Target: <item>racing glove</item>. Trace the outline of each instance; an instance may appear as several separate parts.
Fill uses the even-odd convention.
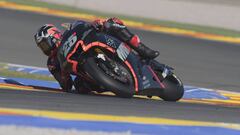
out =
[[[103,31],[104,26],[104,22],[106,21],[98,19],[94,21],[91,23],[91,24],[94,29],[100,32],[101,31]]]

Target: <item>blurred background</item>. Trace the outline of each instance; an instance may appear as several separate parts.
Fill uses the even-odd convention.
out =
[[[84,9],[92,10],[105,13],[119,14],[123,15],[148,18],[159,20],[175,21],[183,23],[195,24],[202,25],[226,28],[234,30],[240,30],[240,14],[238,14],[240,11],[240,0],[37,0],[40,1],[67,5],[71,6]]]

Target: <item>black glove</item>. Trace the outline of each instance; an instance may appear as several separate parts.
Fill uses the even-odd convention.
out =
[[[104,25],[104,21],[103,21],[99,19],[96,20],[91,23],[91,26],[97,31],[103,31]]]

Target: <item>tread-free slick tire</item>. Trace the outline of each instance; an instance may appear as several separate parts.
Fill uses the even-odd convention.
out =
[[[84,65],[84,70],[99,84],[100,84],[106,89],[111,91],[118,96],[124,98],[130,98],[134,95],[135,91],[134,90],[134,86],[125,85],[115,80],[103,72],[102,69],[100,69],[95,61],[95,58],[93,57],[89,57]]]
[[[159,97],[161,98],[165,101],[177,101],[181,99],[183,97],[184,93],[184,89],[181,81],[179,81],[181,80],[175,77],[177,76],[172,75],[170,76],[168,76],[163,82],[163,83],[166,87],[163,91],[161,96]]]

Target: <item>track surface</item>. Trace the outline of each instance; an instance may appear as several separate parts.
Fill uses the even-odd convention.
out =
[[[31,109],[47,110],[56,111],[79,112],[83,113],[104,114],[126,116],[136,116],[169,118],[174,119],[196,120],[200,121],[223,122],[240,123],[239,112],[240,108],[236,108],[220,107],[197,104],[183,103],[172,103],[159,101],[155,100],[137,99],[124,99],[113,97],[108,96],[86,95],[80,95],[65,93],[55,93],[39,92],[25,91],[3,90],[0,89],[0,107],[5,107]]]
[[[129,99],[131,100],[116,98],[106,97],[66,94],[19,91],[1,90],[0,95],[0,106],[5,107],[41,109],[77,112],[94,113],[120,115],[152,116],[157,117],[211,121],[240,123],[239,113],[240,108],[230,108],[202,105],[183,103],[172,103],[157,101],[152,101],[140,99]],[[180,36],[175,36],[143,31],[133,30],[142,37],[143,41],[151,47],[161,51],[161,56],[157,59],[176,68],[176,71],[186,85],[191,85],[203,87],[229,90],[240,91],[240,73],[239,69],[240,65],[239,59],[240,55],[240,45],[230,44],[196,39]],[[41,53],[35,45],[33,39],[33,35],[40,26],[45,23],[50,23],[59,24],[63,22],[68,22],[73,20],[61,18],[11,10],[0,9],[0,39],[1,43],[0,56],[0,62],[7,62],[44,67],[46,59]]]

